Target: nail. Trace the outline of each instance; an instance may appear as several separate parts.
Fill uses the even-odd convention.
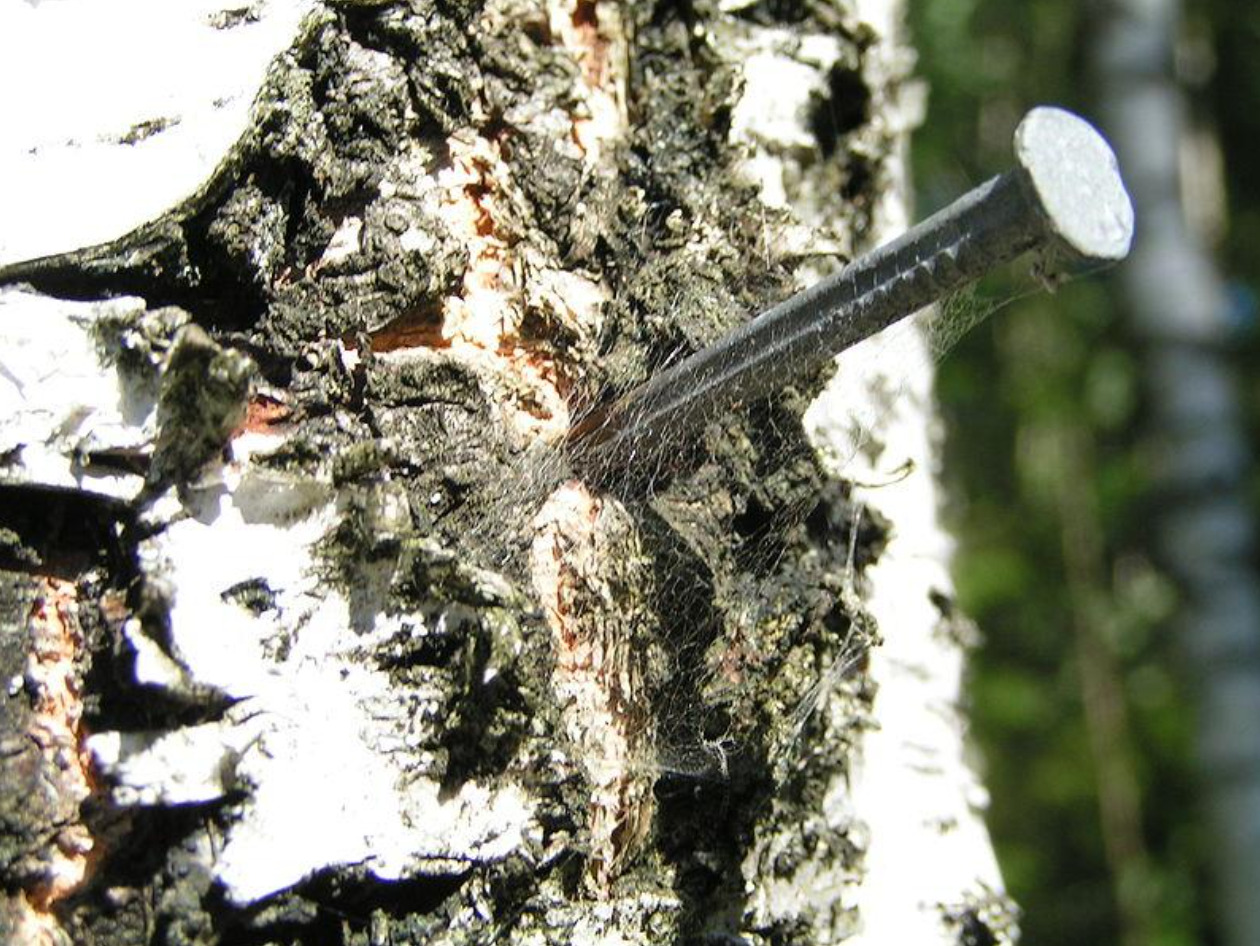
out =
[[[840,352],[1031,250],[1070,266],[1109,265],[1127,256],[1133,234],[1133,209],[1112,150],[1101,134],[1082,118],[1059,108],[1037,107],[1025,115],[1014,136],[1016,168],[981,185],[889,243],[849,264],[836,274],[791,297],[586,418],[569,432],[568,447],[578,472],[599,482],[625,477],[635,481],[670,468],[696,439],[706,422],[738,404],[773,392],[811,373]]]

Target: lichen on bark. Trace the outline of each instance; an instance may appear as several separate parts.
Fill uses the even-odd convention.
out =
[[[876,633],[849,591],[880,552],[886,526],[857,512],[808,444],[800,419],[825,376],[802,378],[791,389],[713,420],[675,475],[641,486],[574,485],[563,445],[572,421],[790,292],[796,271],[824,244],[789,242],[790,212],[768,205],[749,177],[731,119],[748,73],[734,49],[754,29],[825,33],[843,53],[822,71],[813,172],[840,181],[860,227],[879,187],[879,153],[853,156],[841,144],[864,121],[863,50],[875,41],[840,4],[331,3],[316,8],[293,46],[273,67],[255,110],[255,122],[196,200],[145,231],[94,252],[8,268],[0,276],[52,292],[142,294],[150,306],[178,305],[214,334],[214,352],[247,353],[260,373],[250,408],[281,406],[278,437],[238,463],[251,490],[306,490],[281,514],[265,513],[277,528],[314,510],[328,519],[312,550],[329,596],[341,596],[348,616],[337,659],[389,679],[387,723],[367,740],[408,782],[433,782],[439,801],[512,790],[528,798],[530,827],[508,851],[426,849],[380,884],[383,868],[367,859],[328,865],[320,874],[245,909],[247,897],[209,868],[220,833],[248,821],[252,742],[234,746],[226,762],[236,792],[203,808],[204,821],[146,811],[135,828],[157,833],[150,871],[131,873],[125,857],[142,842],[134,835],[115,843],[99,867],[99,883],[60,909],[83,935],[176,942],[339,935],[342,941],[555,941],[620,935],[623,942],[743,935],[749,942],[810,942],[846,929],[845,905],[751,925],[750,892],[762,875],[789,880],[810,869],[853,877],[860,869],[859,845],[822,816],[867,715],[863,654]],[[129,532],[133,620],[110,624],[120,640],[150,639],[180,662],[164,624],[184,590],[167,586],[162,521]],[[284,628],[265,642],[278,675],[302,642],[264,574],[215,591],[226,602]],[[221,682],[162,706],[145,725],[151,729],[252,721],[224,708],[239,697]],[[217,449],[157,454],[158,482],[214,479]],[[183,499],[192,520],[213,522],[210,499],[195,490]],[[111,716],[111,699],[91,722],[96,729],[127,729],[136,720]],[[581,524],[566,519],[565,497],[578,491]],[[213,878],[229,888],[227,903],[209,894]],[[852,245],[842,224],[827,246]]]

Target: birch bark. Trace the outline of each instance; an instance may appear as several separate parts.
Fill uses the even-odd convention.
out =
[[[916,328],[888,354],[853,352],[800,424],[823,377],[710,426],[698,460],[645,495],[603,495],[568,476],[562,434],[580,412],[735,324],[802,280],[905,226],[902,154],[916,110],[897,4],[417,2],[270,3],[237,10],[133,4],[99,22],[103,85],[141,62],[138,97],[119,90],[104,131],[49,132],[38,109],[5,120],[30,138],[7,156],[30,188],[0,234],[0,329],[4,334],[4,541],[9,563],[4,871],[8,930],[32,942],[888,942],[1003,942],[1016,934],[981,820],[984,793],[966,767],[959,684],[967,626],[953,611],[932,477],[931,359]],[[236,51],[218,89],[178,97],[181,59],[218,42]],[[60,3],[7,14],[28,39],[87,20],[86,4]],[[66,207],[38,237],[29,232],[61,193]],[[265,71],[252,110],[226,113]],[[235,133],[207,145],[206,114]]]

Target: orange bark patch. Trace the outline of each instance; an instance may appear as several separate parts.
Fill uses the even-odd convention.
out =
[[[579,60],[585,81],[591,88],[601,88],[607,86],[610,80],[610,67],[609,52],[611,44],[600,32],[597,4],[594,0],[578,0],[572,13],[571,20],[574,30],[575,44],[580,51]]]
[[[575,481],[564,485],[551,496],[535,521],[538,538],[534,542],[531,552],[533,582],[560,648],[557,654],[557,666],[566,670],[572,669],[580,663],[575,656],[578,648],[576,631],[569,619],[572,602],[572,586],[575,580],[568,552],[575,546],[593,544],[592,537],[599,510],[599,501],[584,484]]]
[[[506,336],[514,334],[520,322],[515,297],[519,290],[508,245],[496,232],[501,181],[507,177],[497,143],[487,138],[455,135],[450,140],[452,165],[439,174],[442,216],[453,235],[464,238],[470,263],[464,275],[462,295],[446,300],[442,335],[452,343],[465,343],[491,352],[503,347]]]
[[[598,895],[606,894],[616,876],[641,846],[650,827],[652,811],[650,764],[652,732],[644,679],[644,655],[635,649],[630,620],[625,620],[616,592],[625,576],[613,574],[635,556],[616,554],[633,549],[633,537],[624,514],[620,521],[582,484],[573,481],[555,490],[535,520],[535,538],[531,547],[531,577],[553,633],[555,660],[552,684],[561,705],[566,732],[575,746],[590,789],[587,881]]]
[[[622,35],[615,6],[606,4],[601,8],[597,0],[577,0],[570,5],[570,0],[553,0],[549,6],[552,31],[560,40],[560,45],[572,54],[580,69],[583,87],[576,90],[583,107],[573,116],[572,137],[591,163],[599,162],[604,144],[620,136],[626,127],[624,76],[618,76],[614,68],[616,46]]]
[[[17,919],[13,942],[25,946],[63,946],[70,941],[67,934],[55,916],[44,907],[38,907],[33,904],[29,895],[19,891],[17,898]]]
[[[33,694],[33,718],[28,735],[43,753],[49,771],[57,774],[52,780],[68,820],[56,837],[44,883],[26,893],[36,930],[56,921],[50,915],[51,906],[81,887],[90,869],[95,842],[85,826],[77,821],[79,804],[91,794],[94,788],[89,754],[84,746],[83,705],[77,662],[85,646],[77,620],[77,588],[73,583],[44,577],[44,588],[27,620],[32,644],[25,677]]]
[[[439,215],[449,233],[465,247],[468,262],[458,292],[441,301],[440,310],[406,313],[372,335],[372,350],[384,354],[414,348],[443,349],[469,363],[489,381],[510,425],[523,435],[559,443],[571,422],[561,370],[549,349],[523,328],[526,312],[537,308],[536,282],[561,273],[546,260],[524,255],[518,250],[515,219],[523,198],[516,191],[501,150],[510,133],[501,130],[483,135],[469,130],[457,131],[446,140],[450,163],[437,174]],[[624,128],[624,93],[613,68],[615,43],[607,23],[617,23],[615,8],[604,17],[594,0],[561,0],[547,9],[551,32],[578,60],[582,78],[576,91],[580,104],[572,116],[572,136],[590,162],[598,161],[600,145],[620,135]],[[589,278],[590,289],[542,304],[549,316],[570,322],[583,333],[596,323],[603,288]],[[536,285],[526,286],[527,272]]]
[[[240,429],[241,432],[252,432],[271,433],[277,427],[285,423],[291,416],[290,408],[277,400],[264,395],[256,395],[249,400],[245,418]]]
[[[377,354],[403,349],[420,347],[437,349],[449,347],[449,340],[443,335],[443,320],[441,312],[429,309],[408,312],[390,322],[371,336],[370,341],[371,350]],[[353,338],[346,338],[342,341],[348,346],[353,347]]]
[[[450,234],[464,245],[469,256],[459,293],[443,300],[439,308],[406,313],[372,335],[370,342],[373,352],[386,353],[415,348],[445,349],[459,356],[495,385],[508,422],[522,435],[558,441],[568,427],[568,407],[559,385],[559,372],[549,353],[524,336],[521,330],[526,306],[520,264],[508,239],[499,231],[509,203],[510,176],[497,139],[462,131],[447,139],[452,163],[438,174],[439,213]]]

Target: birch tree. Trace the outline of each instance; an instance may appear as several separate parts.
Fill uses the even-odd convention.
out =
[[[643,3],[495,0],[482,3],[263,0],[250,6],[47,3],[5,9],[7,114],[0,259],[4,609],[3,929],[16,942],[994,943],[1017,935],[983,825],[984,792],[966,766],[959,678],[972,631],[951,605],[947,540],[936,518],[930,347],[915,324],[846,353],[838,368],[712,421],[677,464],[644,482],[585,482],[570,465],[565,434],[594,408],[907,224],[903,151],[921,109],[895,1]]]
[[[1230,944],[1260,944],[1260,916],[1252,895],[1260,878],[1260,763],[1254,722],[1260,703],[1260,675],[1258,671],[1260,600],[1253,561],[1257,532],[1247,496],[1247,473],[1252,463],[1231,352],[1227,287],[1202,233],[1194,227],[1196,187],[1202,193],[1217,144],[1195,127],[1174,64],[1183,6],[1173,0],[1140,5],[1116,0],[1098,5],[1095,15],[1099,29],[1092,51],[1098,87],[1121,157],[1133,171],[1134,196],[1150,225],[1119,282],[1134,334],[1143,345],[1154,485],[1163,498],[1154,521],[1154,542],[1161,560],[1179,586],[1183,599],[1175,619],[1196,701],[1197,751],[1202,772],[1204,805],[1212,838],[1211,865],[1223,941]]]

